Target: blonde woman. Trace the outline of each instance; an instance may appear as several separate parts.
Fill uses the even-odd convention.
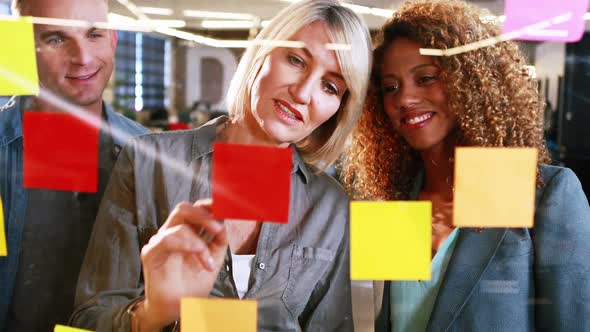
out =
[[[96,223],[78,284],[75,312],[71,322],[77,326],[104,331],[152,331],[161,329],[178,320],[180,298],[190,296],[205,297],[250,298],[258,300],[258,330],[263,331],[351,331],[353,327],[351,309],[348,248],[348,200],[345,192],[334,180],[312,165],[328,166],[337,158],[359,115],[364,100],[371,64],[371,43],[367,29],[356,14],[332,0],[308,0],[293,4],[278,14],[257,38],[258,42],[249,47],[242,58],[228,94],[229,117],[218,118],[193,131],[148,135],[123,150],[112,177]],[[290,213],[288,224],[212,220],[206,198],[210,197],[210,172],[213,142],[268,145],[294,148],[291,181]],[[180,177],[161,158],[142,154],[137,147],[141,145],[148,145],[163,153],[174,156],[195,170],[196,182]],[[268,41],[302,42],[303,48],[282,47]],[[198,234],[203,227],[214,239],[209,243]],[[343,44],[352,46],[347,50],[333,50],[328,44]]]

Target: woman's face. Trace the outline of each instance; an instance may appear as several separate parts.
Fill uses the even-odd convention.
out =
[[[384,53],[383,65],[381,69],[381,87],[384,108],[394,127],[405,139],[411,147],[419,151],[429,150],[441,146],[449,136],[456,126],[456,118],[449,108],[444,86],[440,78],[441,70],[435,63],[433,57],[420,55],[419,52],[420,44],[405,38],[400,38],[393,41]]]
[[[251,92],[251,106],[252,114],[261,129],[268,138],[279,145],[299,142],[330,118],[336,113],[340,106],[342,98],[347,89],[335,52],[327,49],[325,45],[331,42],[328,36],[325,22],[317,21],[302,28],[292,36],[290,40],[304,42],[305,48],[295,48],[277,47],[268,54],[253,84]]]

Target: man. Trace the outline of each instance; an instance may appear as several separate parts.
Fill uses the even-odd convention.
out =
[[[55,323],[66,324],[72,311],[77,278],[100,201],[119,150],[126,142],[125,138],[109,135],[105,127],[125,133],[130,137],[147,133],[146,129],[116,113],[102,100],[102,94],[113,71],[114,53],[117,40],[116,32],[103,29],[44,25],[36,25],[34,29],[39,77],[41,87],[48,90],[82,109],[101,117],[104,122],[99,137],[98,193],[83,193],[23,188],[23,150],[22,115],[24,110],[64,111],[39,98],[17,98],[13,106],[7,107],[0,114],[0,193],[4,203],[8,256],[0,258],[0,331],[52,331]],[[48,17],[81,20],[92,22],[107,22],[108,5],[106,0],[13,0],[13,10],[23,16]]]

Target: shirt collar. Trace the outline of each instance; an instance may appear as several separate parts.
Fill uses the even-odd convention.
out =
[[[201,126],[199,129],[194,131],[191,153],[191,161],[203,157],[203,156],[213,152],[213,145],[217,137],[216,133],[218,125],[229,120],[229,117],[224,115],[214,119]],[[305,183],[309,183],[311,172],[308,165],[305,163],[295,145],[293,143],[291,146],[293,152],[292,157],[292,161],[293,165],[292,169],[292,173],[297,172],[302,178]]]
[[[111,134],[114,144],[120,147],[122,147],[128,142],[132,135],[127,134],[122,125],[121,119],[108,103],[103,100],[102,107],[102,119],[107,121],[101,121],[101,126],[108,125],[112,130],[117,131],[118,135]],[[121,135],[126,136],[121,138]]]
[[[14,105],[6,109],[0,113],[0,145],[22,136],[22,118],[24,111],[31,110],[32,106],[33,98],[29,96],[17,98]],[[103,101],[102,111],[103,109],[103,118],[107,120],[101,124],[103,125],[107,125],[116,130],[121,134],[127,135],[122,122],[122,118],[115,112],[109,104]],[[121,135],[113,136],[113,140],[115,144],[121,147],[125,145],[127,141],[131,136],[127,137],[118,137]]]
[[[24,103],[23,99],[26,99],[26,97],[20,97],[15,99],[15,103],[10,107],[5,108],[0,114],[0,145],[7,144],[20,137],[22,137],[22,108],[24,107]],[[9,100],[9,98],[2,101],[0,106],[4,106]]]

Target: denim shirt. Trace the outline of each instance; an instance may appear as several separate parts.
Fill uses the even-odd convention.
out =
[[[130,319],[125,310],[143,294],[142,270],[140,256],[141,248],[166,220],[170,213],[179,202],[211,197],[210,175],[212,156],[212,144],[216,138],[216,127],[224,117],[212,121],[197,130],[147,135],[136,140],[122,151],[105,193],[78,281],[74,313],[70,323],[75,326],[98,331],[130,331]],[[304,163],[294,148],[288,225],[263,222],[259,238],[248,290],[244,298],[258,300],[258,331],[353,331],[349,267],[348,199],[345,191],[335,180],[324,173],[313,172],[310,166]],[[228,254],[210,296],[232,298],[238,297],[232,274],[231,254]],[[172,160],[190,168],[192,179],[179,175],[175,167],[163,162]],[[140,146],[152,147],[156,155],[148,155],[140,151]]]
[[[0,194],[3,202],[5,227],[8,255],[0,258],[0,327],[5,325],[7,312],[11,302],[19,263],[19,253],[21,249],[21,242],[24,226],[24,221],[27,202],[27,190],[23,186],[23,144],[22,113],[30,99],[26,97],[16,98],[14,105],[0,112]],[[108,123],[112,130],[125,134],[125,137],[113,137],[115,145],[122,147],[130,137],[136,136],[148,133],[147,129],[119,114],[115,113],[109,105],[103,103],[103,108],[106,114]]]

